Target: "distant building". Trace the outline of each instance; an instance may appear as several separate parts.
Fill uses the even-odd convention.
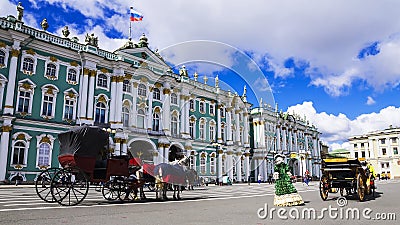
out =
[[[379,173],[381,177],[387,177],[391,179],[400,178],[400,157],[399,152],[400,144],[399,146],[400,136],[400,128],[389,127],[391,128],[383,130],[371,132],[361,135],[353,136],[348,139],[350,143],[350,153],[351,157],[358,158],[365,158],[366,161],[371,163],[374,167],[377,173]]]

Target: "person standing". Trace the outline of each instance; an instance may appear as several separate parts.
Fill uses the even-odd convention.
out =
[[[271,184],[272,184],[272,176],[273,178],[272,172],[271,172],[268,177],[268,183]]]
[[[260,173],[258,176],[258,184],[260,185],[262,177]]]

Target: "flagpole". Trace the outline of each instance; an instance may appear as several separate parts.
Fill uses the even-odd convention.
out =
[[[132,30],[131,32],[131,26],[132,22],[133,21],[129,20],[129,42],[132,38],[131,37]],[[130,7],[131,11],[133,8],[134,7]]]

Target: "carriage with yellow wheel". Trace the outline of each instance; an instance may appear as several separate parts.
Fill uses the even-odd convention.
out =
[[[329,158],[323,160],[321,169],[322,173],[319,189],[320,191],[320,195],[323,200],[327,200],[329,192],[330,193],[336,192],[333,190],[339,190],[341,195],[341,196],[348,195],[356,195],[360,201],[364,201],[366,195],[372,194],[374,197],[375,189],[373,172],[371,173],[363,160],[347,158]]]

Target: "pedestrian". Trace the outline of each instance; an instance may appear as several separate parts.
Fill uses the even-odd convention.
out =
[[[273,178],[272,172],[271,172],[268,177],[268,183],[271,184],[272,184],[272,176]]]
[[[262,177],[260,173],[258,176],[258,184],[260,185]]]
[[[304,182],[308,187],[309,185],[309,178],[306,174],[304,177]]]

